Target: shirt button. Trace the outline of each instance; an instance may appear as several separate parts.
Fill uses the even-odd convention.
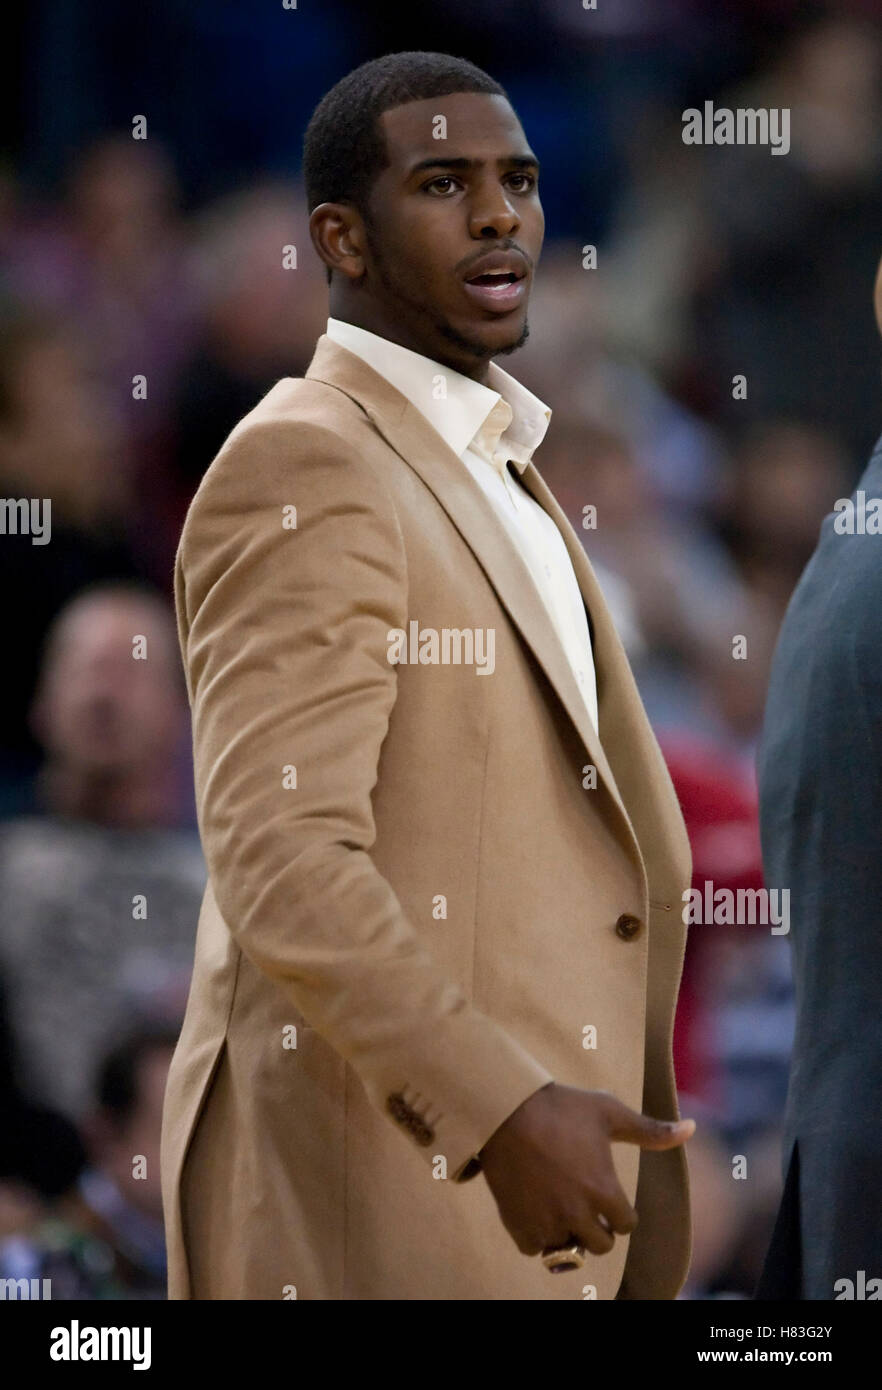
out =
[[[642,929],[642,923],[639,918],[631,914],[622,914],[618,919],[615,926],[616,933],[622,940],[629,941],[637,937],[640,933]]]

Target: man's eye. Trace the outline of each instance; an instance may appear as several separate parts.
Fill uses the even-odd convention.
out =
[[[535,176],[525,173],[515,173],[510,175],[510,179],[522,181],[515,191],[528,191],[534,187],[536,181]]]
[[[432,192],[436,192],[443,194],[449,191],[457,181],[451,176],[440,176],[423,185],[423,191]],[[438,185],[446,185],[451,186],[448,188],[439,188]]]

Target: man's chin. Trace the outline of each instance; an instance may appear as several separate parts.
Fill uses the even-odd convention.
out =
[[[517,350],[526,342],[529,335],[529,326],[526,317],[520,327],[503,327],[502,323],[485,325],[483,332],[471,332],[467,329],[458,329],[448,323],[440,323],[438,327],[442,335],[451,345],[473,356],[476,361],[485,361],[500,355],[507,355]]]
[[[529,336],[529,325],[526,318],[518,335],[513,335],[512,339],[505,345],[497,349],[493,356],[506,355],[518,350],[525,344]]]

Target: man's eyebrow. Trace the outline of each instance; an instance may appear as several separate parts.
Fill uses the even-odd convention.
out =
[[[408,177],[412,177],[417,173],[433,168],[456,169],[466,171],[478,168],[482,161],[473,160],[466,157],[446,157],[440,154],[415,163],[408,172]],[[538,159],[533,155],[513,155],[501,156],[496,162],[498,166],[533,169],[538,173],[540,167]]]

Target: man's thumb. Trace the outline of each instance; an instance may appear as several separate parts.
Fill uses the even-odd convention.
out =
[[[634,1143],[645,1149],[661,1151],[680,1146],[693,1135],[696,1127],[694,1119],[683,1119],[671,1122],[659,1120],[639,1113],[622,1104],[620,1109],[611,1115],[610,1139]]]

